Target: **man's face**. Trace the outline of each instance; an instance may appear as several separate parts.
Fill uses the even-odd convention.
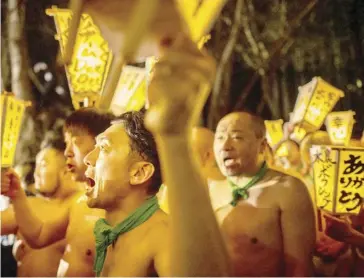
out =
[[[223,175],[227,177],[230,176],[236,176],[244,174],[251,174],[255,169],[258,162],[259,154],[263,152],[263,139],[258,139],[251,125],[251,119],[249,115],[241,114],[231,114],[222,119],[219,123],[216,130],[214,144],[214,152],[217,163]]]
[[[36,166],[34,174],[35,184],[36,189],[41,193],[46,194],[50,194],[56,191],[59,185],[60,171],[64,170],[65,160],[62,153],[52,148],[46,148],[39,152],[36,158]]]
[[[64,153],[66,159],[67,169],[73,174],[76,181],[85,181],[85,176],[86,166],[83,161],[86,155],[93,149],[95,144],[95,140],[93,136],[83,130],[79,130],[78,132],[76,131],[71,132],[67,131],[64,136],[65,137],[66,149]]]
[[[117,206],[121,199],[127,195],[131,187],[129,182],[130,180],[130,169],[133,162],[129,140],[122,124],[114,124],[96,138],[96,144],[93,150],[85,157],[85,164],[87,164],[87,169],[86,173],[88,186],[86,194],[88,206],[92,208],[109,208]]]

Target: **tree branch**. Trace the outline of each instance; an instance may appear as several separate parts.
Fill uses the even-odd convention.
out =
[[[223,51],[220,62],[218,65],[214,84],[212,90],[211,100],[210,104],[209,113],[208,125],[211,129],[215,123],[214,122],[215,110],[217,106],[217,103],[223,80],[224,71],[228,62],[230,60],[234,50],[238,36],[240,28],[241,18],[242,0],[237,0],[235,10],[234,19],[227,43]]]
[[[274,65],[275,67],[278,66],[273,64],[280,56],[281,51],[284,47],[294,31],[299,27],[302,20],[315,6],[318,2],[318,0],[311,0],[308,4],[297,16],[297,17],[288,24],[289,27],[286,33],[279,39],[275,43],[269,56],[269,57],[265,63],[267,71],[272,70],[271,66]],[[252,80],[246,87],[237,102],[235,106],[235,110],[239,109],[243,104],[247,96],[250,92],[257,80],[259,76],[259,72],[255,70],[255,72],[251,79]]]

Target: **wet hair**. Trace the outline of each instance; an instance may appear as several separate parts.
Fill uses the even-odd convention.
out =
[[[66,119],[63,130],[64,133],[69,132],[73,133],[77,133],[76,129],[77,130],[82,130],[86,132],[90,135],[94,137],[103,132],[111,125],[111,121],[115,119],[114,115],[110,113],[100,113],[97,109],[93,108],[83,108],[74,112]]]
[[[152,163],[155,169],[151,182],[148,189],[148,194],[153,194],[157,193],[162,183],[160,164],[157,149],[156,143],[152,133],[147,130],[144,124],[145,111],[133,111],[131,112],[127,112],[119,116],[113,123],[119,123],[123,124],[126,133],[129,138],[130,142],[130,146],[131,150],[138,153],[142,158],[151,163]]]

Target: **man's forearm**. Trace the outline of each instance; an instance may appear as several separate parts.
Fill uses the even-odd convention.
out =
[[[200,174],[196,163],[192,156],[192,152],[189,148],[188,139],[187,135],[175,135],[171,136],[161,136],[157,138],[157,142],[162,168],[163,180],[168,188],[168,196],[170,212],[172,238],[171,271],[173,276],[227,276],[229,273],[229,262],[227,253],[225,247],[211,204],[208,194],[205,187],[206,182]]]
[[[27,199],[25,192],[21,189],[18,190],[17,197],[13,198],[12,202],[14,209],[16,221],[19,229],[22,234],[28,243],[32,248],[41,248],[43,244],[39,242],[39,238],[41,233],[43,222],[36,216]]]

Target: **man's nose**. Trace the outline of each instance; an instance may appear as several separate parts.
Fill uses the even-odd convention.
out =
[[[228,137],[227,137],[223,140],[222,145],[222,150],[227,151],[232,150],[232,143],[230,138]]]
[[[68,158],[73,157],[74,155],[71,144],[67,144],[64,152],[64,156]]]

